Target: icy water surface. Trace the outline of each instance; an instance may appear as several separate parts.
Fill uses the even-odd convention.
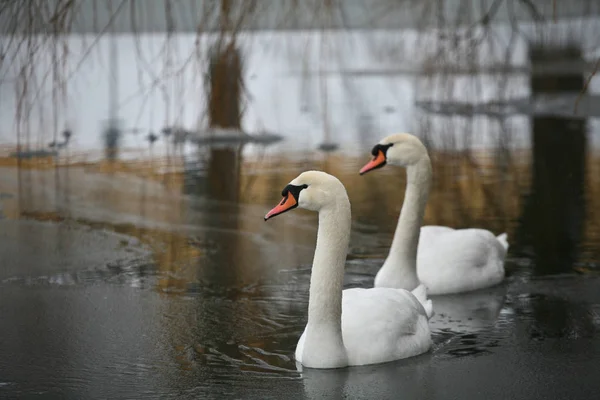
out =
[[[550,398],[557,399],[594,398],[600,387],[597,377],[600,363],[600,279],[598,264],[598,175],[589,172],[585,196],[587,206],[577,229],[551,218],[545,222],[548,231],[569,232],[573,245],[552,246],[554,235],[545,235],[547,242],[532,240],[532,224],[540,225],[538,213],[527,217],[532,178],[527,156],[515,156],[509,168],[500,169],[493,158],[480,156],[475,163],[440,152],[432,155],[436,177],[424,222],[458,227],[475,226],[508,233],[511,244],[505,282],[498,287],[461,295],[433,297],[436,314],[432,320],[435,347],[429,354],[392,363],[333,371],[301,370],[294,361],[294,348],[306,322],[310,265],[314,250],[317,216],[299,209],[263,223],[264,212],[279,201],[282,187],[304,169],[323,169],[338,176],[346,184],[353,206],[353,230],[345,280],[346,287],[370,287],[390,244],[403,196],[405,180],[403,170],[390,168],[359,178],[357,171],[366,159],[340,153],[293,158],[272,152],[263,157],[239,161],[237,150],[216,149],[199,169],[193,160],[186,160],[187,171],[158,176],[92,165],[47,170],[3,168],[0,178],[2,217],[0,221],[0,398],[161,398],[318,399],[325,398],[376,399]],[[598,164],[591,155],[586,166],[593,172]],[[547,268],[548,253],[558,262]]]

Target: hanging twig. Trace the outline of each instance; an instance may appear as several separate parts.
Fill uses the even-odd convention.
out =
[[[580,102],[583,97],[587,92],[588,87],[592,79],[596,74],[598,71],[600,67],[600,58],[598,58],[592,71],[588,77],[587,78],[582,89],[579,94],[575,102],[574,109],[574,114],[576,114]]]

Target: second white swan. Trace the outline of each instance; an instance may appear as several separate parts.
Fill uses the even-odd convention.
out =
[[[432,177],[431,163],[426,148],[418,138],[405,132],[384,137],[372,150],[373,159],[360,170],[360,175],[388,164],[406,167],[407,173],[407,181],[404,201],[388,257],[375,277],[375,287],[391,287],[412,290],[421,283],[425,285],[428,293],[433,295],[466,292],[496,285],[502,281],[505,275],[504,261],[508,246],[505,233],[498,236],[487,230],[481,229],[455,229],[439,226],[427,226],[421,227],[429,192]]]
[[[432,343],[428,321],[433,312],[431,301],[426,299],[426,289],[422,284],[411,292],[402,289],[380,288],[363,289],[357,288],[342,290],[345,262],[350,238],[351,218],[350,202],[343,184],[334,176],[318,171],[308,171],[299,175],[283,189],[281,202],[265,215],[265,220],[297,207],[319,212],[319,226],[310,282],[307,325],[299,340],[295,354],[296,360],[306,367],[319,368],[337,368],[386,362],[418,355],[429,350]]]

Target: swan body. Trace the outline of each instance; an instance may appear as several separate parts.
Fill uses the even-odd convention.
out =
[[[346,257],[350,236],[351,210],[345,187],[337,178],[320,171],[307,171],[297,177],[283,190],[283,201],[266,215],[265,220],[296,207],[319,212],[319,224],[315,254],[312,269],[309,294],[308,322],[296,348],[295,359],[307,368],[334,368],[381,363],[417,355],[428,351],[431,346],[431,334],[428,322],[433,313],[431,301],[427,299],[426,289],[422,284],[411,291],[392,288],[351,289],[343,290],[343,278]]]
[[[404,133],[387,136],[372,151],[375,158],[361,169],[361,174],[388,164],[407,167],[407,186],[403,205],[389,254],[375,278],[375,287],[390,287],[411,290],[423,283],[431,295],[449,294],[472,291],[496,285],[504,279],[504,261],[508,247],[507,237],[505,233],[498,236],[487,230],[481,229],[456,229],[440,226],[421,226],[432,178],[431,163],[426,149],[419,139],[412,135]]]
[[[363,365],[386,362],[411,357],[425,352],[431,347],[430,330],[428,324],[428,320],[433,313],[430,300],[425,300],[424,296],[418,301],[417,294],[400,289],[378,288],[366,289],[355,288],[343,290],[342,302],[342,335],[348,359],[348,365]],[[303,354],[307,331],[306,328],[299,340],[295,354],[297,362],[303,363]],[[417,290],[426,293],[424,286],[420,286]]]
[[[492,232],[482,229],[454,229],[446,227],[432,226],[425,226],[421,228],[417,257],[417,272],[419,280],[434,294],[447,294],[471,291],[496,285],[504,280],[504,261],[508,246],[505,233],[496,237]]]

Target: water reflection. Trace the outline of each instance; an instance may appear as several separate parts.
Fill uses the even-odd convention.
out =
[[[596,284],[600,283],[597,276],[584,277],[575,275],[558,275],[551,277],[535,278],[529,282],[514,286],[510,295],[507,311],[517,316],[513,322],[520,337],[525,337],[536,340],[594,338],[600,330],[600,315],[598,307],[599,297]]]
[[[304,369],[302,373],[304,392],[307,399],[339,398],[366,399],[376,398],[380,399],[407,398],[434,398],[436,394],[435,385],[432,384],[431,367],[432,358],[431,354],[424,354],[413,358],[380,365],[347,368],[342,370],[316,370]]]
[[[232,232],[238,232],[240,228],[240,220],[237,205],[239,201],[241,162],[241,149],[233,147],[211,147],[206,170],[206,181],[204,195],[222,204],[222,211],[215,211],[204,214],[206,224],[226,229]],[[244,249],[240,247],[240,236],[236,234],[220,235],[219,246],[219,251],[212,253],[203,269],[203,276],[206,282],[218,282],[226,287],[235,287],[238,270],[242,267],[237,261],[241,258],[236,256],[244,253]],[[210,240],[211,234],[207,233],[204,240]]]
[[[282,187],[302,169],[323,169],[340,177],[347,187],[353,208],[353,228],[350,258],[380,258],[386,255],[404,195],[405,177],[401,169],[384,170],[377,176],[358,177],[354,169],[365,159],[340,153],[313,156],[301,161],[267,153],[264,157],[242,159],[242,148],[212,148],[202,170],[191,173],[187,166],[195,162],[173,157],[168,172],[156,172],[164,166],[164,160],[158,159],[149,164],[117,163],[110,168],[103,164],[73,167],[4,169],[0,189],[7,194],[2,200],[3,214],[8,218],[31,218],[50,221],[77,220],[83,223],[101,222],[104,227],[139,238],[156,247],[155,256],[163,274],[177,276],[174,265],[208,260],[215,263],[212,273],[231,280],[235,275],[248,277],[241,280],[249,283],[259,277],[260,265],[284,261],[283,269],[310,262],[316,224],[314,215],[298,211],[285,220],[266,224],[258,224],[266,208],[271,207]],[[480,155],[475,166],[461,156],[431,149],[435,181],[425,215],[425,224],[439,224],[457,227],[478,226],[496,231],[507,231],[515,252],[534,262],[528,266],[518,267],[520,272],[549,272],[574,268],[597,269],[597,263],[589,257],[597,251],[599,219],[592,206],[598,199],[594,175],[588,174],[585,198],[591,207],[583,208],[583,181],[563,167],[560,176],[551,163],[535,163],[532,172],[527,157],[513,157],[508,179],[500,179],[506,170],[493,156]],[[585,162],[590,171],[597,170],[597,157],[590,155]],[[183,280],[194,282],[200,278],[193,274]],[[203,279],[211,282],[212,276],[206,275]],[[521,195],[525,190],[531,193],[528,197]],[[585,249],[584,253],[576,253],[574,249]],[[495,195],[493,211],[489,206]],[[555,149],[566,147],[559,142]],[[529,246],[532,252],[523,252]]]
[[[567,116],[535,115],[532,122],[532,167],[533,179],[524,210],[520,230],[522,244],[528,244],[533,249],[536,272],[549,274],[567,272],[572,269],[577,257],[578,249],[582,234],[586,212],[585,195],[586,160],[588,125],[586,118],[579,115]],[[587,85],[581,70],[576,69],[543,74],[533,72],[530,85],[534,98],[541,98],[545,96],[585,92]],[[584,62],[583,53],[579,46],[566,44],[561,46],[530,46],[529,57],[534,67],[552,61],[560,60],[580,63]]]
[[[586,211],[585,197],[586,124],[583,119],[545,118],[534,118],[533,177],[532,185],[525,205],[520,232],[524,236],[521,240],[522,244],[529,244],[533,250],[536,272],[550,274],[570,271],[577,259],[578,249],[582,236]]]
[[[157,158],[150,164],[119,163],[38,169],[5,169],[0,181],[1,199],[6,219],[1,221],[4,247],[20,250],[13,269],[3,275],[0,284],[12,292],[23,287],[36,291],[36,310],[57,319],[70,319],[70,323],[52,327],[52,337],[29,334],[38,313],[15,314],[0,306],[1,319],[25,328],[9,336],[10,342],[24,336],[35,350],[22,352],[42,364],[49,346],[58,346],[91,330],[116,333],[128,328],[132,313],[142,314],[133,333],[114,344],[102,338],[105,348],[98,348],[91,341],[62,353],[61,376],[44,367],[31,372],[23,361],[12,363],[14,383],[29,377],[52,377],[57,384],[81,393],[81,383],[68,380],[72,376],[90,380],[92,371],[102,381],[115,376],[87,366],[86,353],[95,352],[98,365],[114,369],[133,368],[141,382],[147,382],[153,393],[240,393],[253,386],[257,398],[267,398],[274,385],[285,389],[284,395],[318,398],[324,394],[361,398],[387,398],[401,393],[419,398],[437,395],[432,379],[442,386],[454,359],[493,358],[516,345],[518,350],[541,338],[576,340],[596,337],[598,330],[598,300],[591,278],[569,279],[562,277],[546,285],[534,280],[533,256],[509,257],[509,277],[503,285],[469,294],[434,297],[436,313],[431,322],[435,345],[431,354],[401,363],[340,371],[298,371],[292,353],[306,322],[309,276],[317,226],[316,215],[298,210],[286,218],[263,223],[264,212],[279,200],[280,191],[301,169],[323,169],[339,176],[346,186],[353,205],[353,229],[344,287],[371,287],[373,278],[389,248],[404,194],[405,176],[400,169],[382,170],[378,177],[359,177],[356,171],[365,158],[341,152],[313,155],[302,160],[267,152],[261,157],[242,157],[243,150],[237,147],[210,149],[204,164],[188,154],[171,156],[167,172],[159,173],[167,161]],[[520,237],[515,234],[524,200],[513,193],[521,193],[531,173],[527,157],[514,162],[509,170],[521,180],[498,179],[507,170],[497,166],[495,157],[480,155],[478,167],[456,155],[432,149],[436,178],[424,223],[459,227],[476,226],[507,232],[518,250]],[[68,304],[77,304],[94,287],[93,304],[103,304],[106,290],[119,299],[107,314],[84,310],[73,314]],[[578,239],[589,252],[597,251],[597,216],[588,212],[586,235]],[[13,356],[21,347],[0,347],[0,358],[22,360]],[[493,213],[489,211],[489,192],[511,200],[497,202]],[[42,263],[36,254],[54,254],[53,263]],[[62,304],[56,300],[66,286],[72,288]],[[595,185],[585,194],[592,203],[597,200]],[[585,161],[595,169],[599,161],[592,157]],[[26,228],[19,219],[36,219]],[[82,323],[87,331],[73,334]],[[36,253],[21,250],[35,245]],[[73,360],[84,367],[75,370]],[[591,270],[597,268],[592,257]]]
[[[504,305],[507,289],[504,283],[500,285],[489,289],[480,290],[459,295],[454,295],[432,296],[431,299],[435,306],[435,315],[431,318],[430,323],[432,330],[439,331],[457,333],[474,333],[491,326],[495,324]]]
[[[237,203],[239,200],[239,194],[241,178],[241,168],[242,162],[241,158],[242,150],[241,146],[237,147],[224,146],[219,148],[215,146],[210,149],[209,159],[206,172],[207,178],[207,188],[206,193],[211,198],[219,201]]]

